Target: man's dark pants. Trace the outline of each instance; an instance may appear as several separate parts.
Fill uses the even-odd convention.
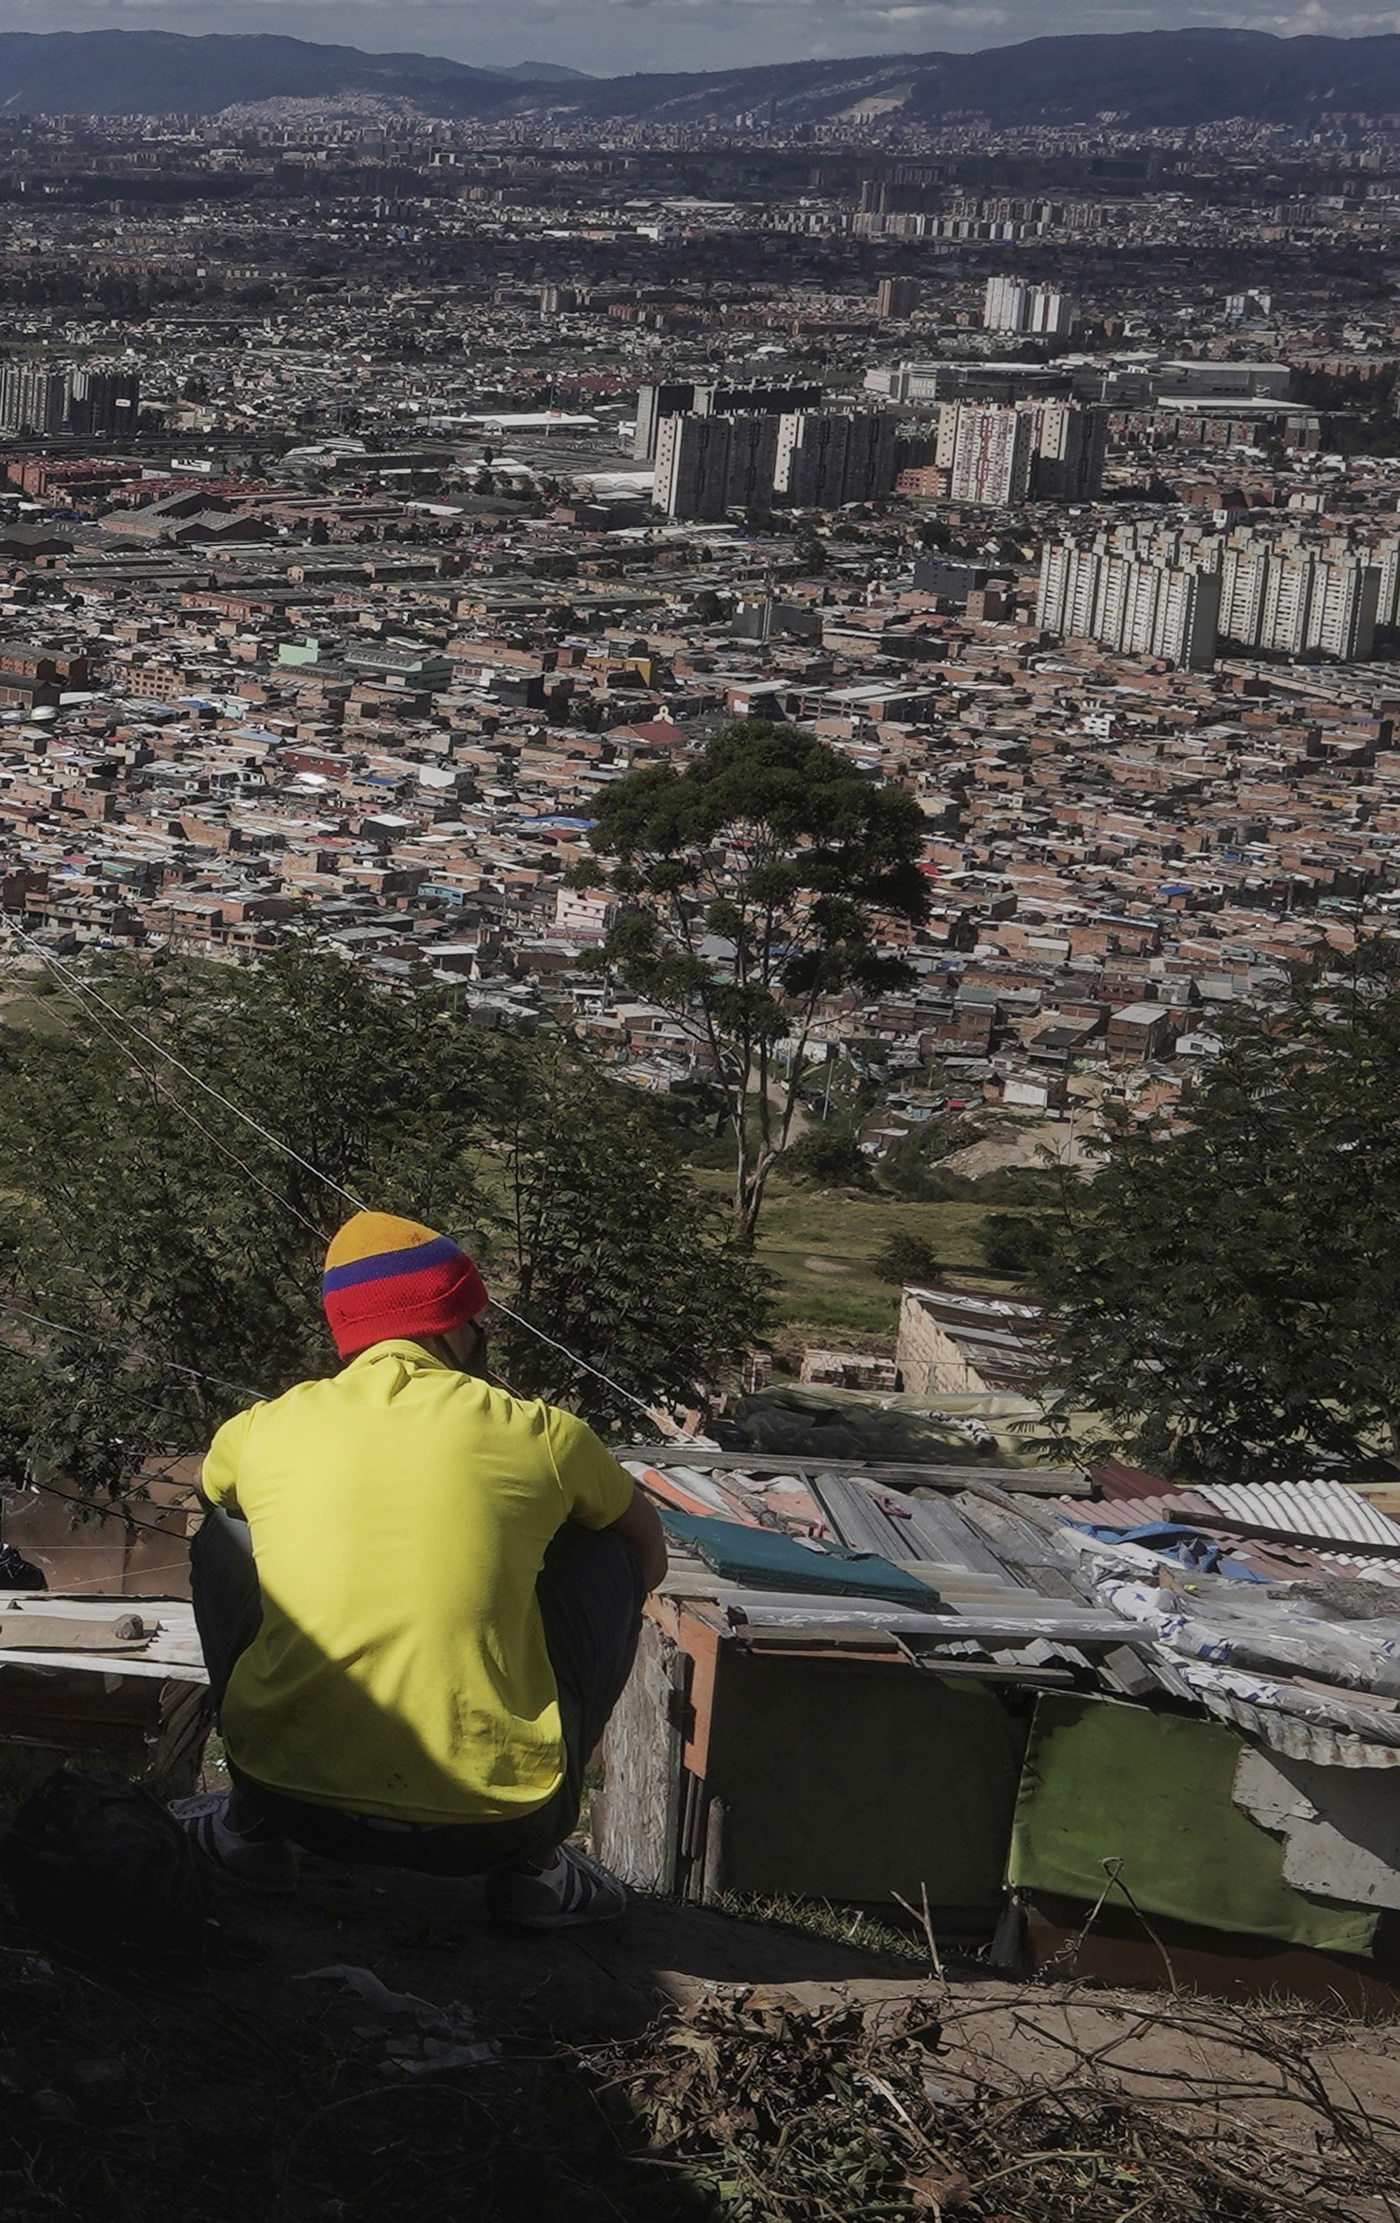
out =
[[[445,1827],[396,1823],[302,1801],[266,1787],[231,1763],[229,1772],[238,1789],[270,1827],[321,1857],[457,1875],[481,1873],[511,1859],[547,1854],[577,1827],[585,1769],[631,1672],[645,1591],[635,1548],[620,1535],[567,1522],[549,1544],[537,1583],[537,1596],[558,1692],[565,1745],[564,1779],[548,1804],[522,1819]],[[208,1515],[191,1544],[192,1599],[215,1707],[220,1710],[234,1665],[259,1632],[262,1608],[248,1525],[216,1510]]]

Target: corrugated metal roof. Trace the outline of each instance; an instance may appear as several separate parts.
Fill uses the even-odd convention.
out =
[[[879,1490],[856,1477],[830,1473],[817,1477],[811,1488],[838,1537],[848,1549],[872,1550],[894,1560],[932,1561],[1006,1578],[1005,1564],[954,1507],[944,1502],[903,1496],[888,1490]]]
[[[1105,1501],[1158,1497],[1168,1486],[1162,1479],[1140,1468],[1114,1459],[1090,1470],[1091,1479]]]
[[[1359,1490],[1329,1479],[1304,1482],[1199,1486],[1199,1493],[1213,1509],[1249,1524],[1293,1532],[1321,1544],[1343,1544],[1350,1541],[1393,1545],[1400,1556],[1400,1525],[1379,1511]]]
[[[1220,1544],[1230,1557],[1273,1581],[1297,1581],[1339,1572],[1364,1574],[1370,1579],[1400,1579],[1400,1559],[1360,1557],[1333,1550],[1320,1542],[1299,1544],[1239,1536],[1213,1523],[1201,1531]],[[1205,1511],[1215,1515],[1232,1510],[1213,1504],[1207,1491],[1182,1489],[1164,1497],[1131,1497],[1089,1502],[1064,1498],[1045,1501],[1047,1510],[1071,1524],[1126,1531],[1164,1521],[1189,1525],[1193,1516]],[[1233,1508],[1236,1519],[1249,1519],[1241,1509]]]
[[[1047,1501],[1047,1508],[1063,1519],[1080,1525],[1127,1530],[1164,1522],[1189,1523],[1191,1516],[1212,1510],[1205,1498],[1183,1488],[1166,1496],[1142,1496],[1089,1502],[1064,1498]]]

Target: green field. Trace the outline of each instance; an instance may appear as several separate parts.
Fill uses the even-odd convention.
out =
[[[866,1345],[879,1340],[894,1345],[900,1292],[877,1277],[869,1262],[892,1232],[905,1231],[926,1241],[943,1271],[981,1286],[1004,1289],[1012,1286],[987,1270],[976,1234],[989,1214],[1009,1207],[965,1202],[915,1203],[886,1194],[841,1189],[815,1190],[792,1184],[779,1173],[771,1181],[759,1225],[757,1253],[778,1281],[775,1304],[778,1325],[810,1342],[829,1336]],[[728,1197],[729,1175],[710,1169],[695,1169],[696,1183],[718,1198]]]

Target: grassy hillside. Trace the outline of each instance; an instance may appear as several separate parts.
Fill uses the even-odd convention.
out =
[[[943,1269],[980,1286],[1007,1290],[1012,1285],[988,1271],[976,1236],[990,1212],[1007,1212],[1006,1204],[907,1202],[890,1195],[856,1190],[815,1190],[790,1183],[779,1173],[771,1183],[759,1228],[758,1251],[777,1281],[776,1306],[781,1343],[830,1340],[846,1345],[894,1344],[900,1293],[873,1273],[870,1261],[893,1232],[907,1232],[926,1242]],[[696,1169],[695,1179],[719,1198],[728,1194],[729,1176],[713,1169]]]

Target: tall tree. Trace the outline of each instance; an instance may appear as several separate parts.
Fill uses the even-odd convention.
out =
[[[493,1246],[502,1255],[514,1303],[573,1357],[516,1328],[506,1337],[505,1360],[514,1387],[566,1401],[635,1432],[646,1429],[634,1403],[697,1405],[736,1343],[758,1332],[766,1316],[766,1276],[701,1191],[673,1147],[661,1141],[647,1103],[555,1038],[545,1037],[511,1065],[505,1113],[492,1122],[505,1170],[503,1227]],[[591,1370],[599,1369],[632,1394],[621,1394]]]
[[[110,1009],[80,994],[50,998],[60,1031],[5,1038],[0,1057],[0,1410],[8,1426],[0,1466],[12,1478],[53,1468],[90,1489],[121,1487],[155,1449],[197,1450],[228,1411],[334,1364],[317,1301],[324,1241],[355,1200],[444,1226],[481,1256],[489,1280],[549,1341],[512,1322],[502,1339],[502,1371],[520,1387],[570,1403],[601,1425],[646,1426],[628,1398],[688,1404],[762,1322],[762,1277],[716,1213],[707,1214],[637,1098],[556,1037],[524,1041],[459,1024],[443,999],[387,997],[336,956],[294,944],[255,970],[116,965],[92,980]]]
[[[602,955],[634,992],[676,1014],[694,1034],[725,1097],[736,1150],[734,1213],[739,1233],[752,1236],[770,1175],[788,1145],[815,1021],[824,999],[852,990],[872,996],[909,980],[908,963],[881,944],[891,925],[916,926],[927,916],[927,888],[918,865],[925,825],[914,796],[866,776],[836,749],[797,729],[751,719],[729,726],[681,774],[664,764],[631,773],[603,792],[591,841],[598,855],[575,870],[576,885],[609,887],[619,907]]]
[[[1057,1415],[1096,1414],[1101,1448],[1120,1448],[1167,1473],[1230,1480],[1311,1474],[1321,1459],[1351,1462],[1400,1449],[1400,968],[1388,945],[1371,943],[1345,979],[1297,976],[1276,1003],[1239,1020],[1187,1108],[1190,1127],[1170,1133],[1123,1119],[1108,1134],[1104,1167],[1090,1184],[1067,1183],[1036,1283],[1064,1322],[1056,1360]]]

